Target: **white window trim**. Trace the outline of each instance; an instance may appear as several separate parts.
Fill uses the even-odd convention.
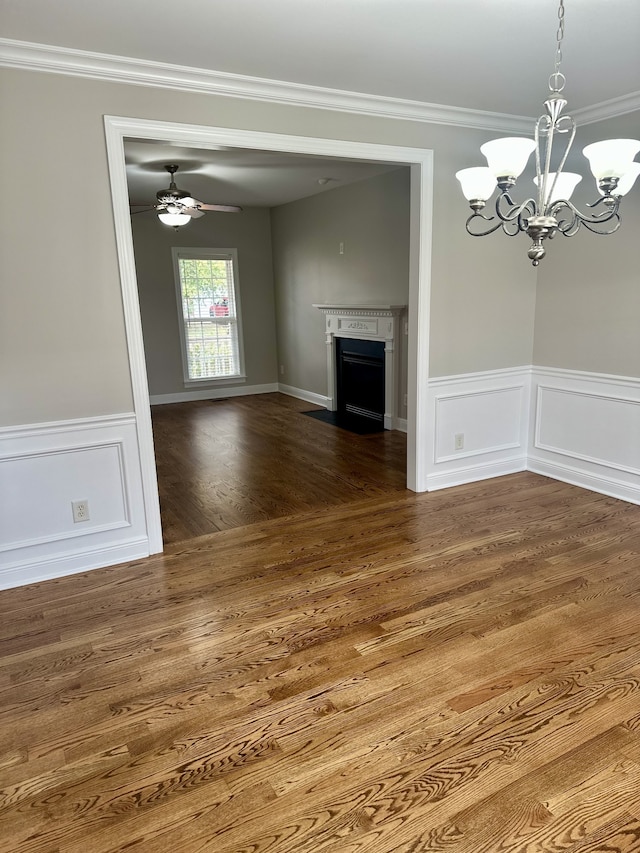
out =
[[[172,247],[172,253],[176,299],[176,307],[178,316],[184,386],[192,386],[237,384],[246,382],[242,320],[239,267],[237,250],[233,248],[216,248]],[[235,296],[239,372],[231,376],[216,378],[209,377],[194,379],[189,377],[187,350],[187,343],[185,335],[181,285],[179,267],[179,259],[200,259],[206,258],[232,261]]]

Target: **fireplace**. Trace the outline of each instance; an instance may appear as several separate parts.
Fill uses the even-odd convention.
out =
[[[357,372],[360,378],[352,383],[356,390],[350,391],[348,400],[344,403],[345,411],[372,419],[379,419],[382,411],[382,422],[385,429],[394,429],[398,428],[399,349],[401,342],[401,319],[407,308],[403,305],[355,305],[313,304],[326,315],[327,373],[327,410],[340,412],[343,401],[341,394],[344,370],[350,380],[352,372]],[[339,354],[346,348],[351,354],[345,365],[341,366]],[[360,344],[377,345],[371,350],[358,348]],[[403,327],[406,335],[406,319]],[[383,397],[380,407],[380,393]]]
[[[384,342],[345,338],[335,338],[336,354],[336,371],[337,411],[341,416],[366,418],[384,426],[385,398]]]

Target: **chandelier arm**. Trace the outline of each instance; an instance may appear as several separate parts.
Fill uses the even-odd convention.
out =
[[[574,236],[583,224],[587,230],[595,234],[606,235],[611,234],[618,230],[621,223],[619,212],[621,197],[613,197],[613,205],[611,201],[602,213],[590,216],[584,214],[568,200],[559,200],[551,207],[551,215],[557,216],[564,210],[571,214],[570,220],[558,220],[557,230],[565,236]],[[610,228],[603,227],[612,220],[616,223]],[[589,207],[596,207],[600,202],[596,202]]]
[[[582,220],[581,223],[591,232],[603,236],[611,235],[617,231],[621,224],[621,216],[617,212],[606,220],[608,222],[614,219],[615,223],[611,228],[604,230],[600,230],[596,227],[592,227],[594,223],[587,220]],[[596,225],[604,224],[599,222]]]
[[[479,237],[486,236],[496,231],[502,227],[502,222],[499,221],[494,225],[483,231],[473,231],[470,227],[470,223],[478,218],[487,222],[492,222],[495,218],[494,216],[488,217],[478,212],[473,212],[468,218],[465,224],[465,227],[468,234],[475,237]]]
[[[559,220],[556,231],[568,237],[573,236],[578,232],[582,223],[578,217],[573,214],[569,220]]]
[[[497,216],[505,223],[517,222],[521,231],[526,230],[526,224],[523,228],[522,221],[522,216],[525,211],[531,215],[535,215],[536,207],[535,199],[529,198],[517,206],[506,190],[497,197],[495,208]],[[509,211],[505,212],[501,209],[503,207],[502,203],[503,199],[510,205]]]
[[[519,219],[509,222],[503,222],[502,227],[504,233],[508,236],[515,236],[523,230],[520,224],[520,217]]]
[[[521,212],[518,218],[519,231],[526,232],[528,227],[528,218],[536,215],[536,208],[534,199],[530,199],[523,205],[521,205]],[[526,217],[524,216],[525,212],[529,215]]]
[[[612,233],[619,227],[620,222],[619,209],[621,200],[621,196],[614,196],[614,204],[608,207],[602,213],[590,216],[582,213],[573,203],[568,200],[563,199],[556,201],[550,209],[550,215],[557,216],[559,212],[566,209],[571,212],[570,226],[566,228],[562,227],[563,223],[559,222],[558,229],[567,236],[574,234],[582,224],[594,233],[599,233],[603,234]],[[595,230],[600,226],[604,225],[614,219],[618,221],[612,232]],[[595,208],[600,202],[596,202],[588,207]],[[575,230],[572,229],[575,223]]]
[[[600,196],[595,202],[586,204],[586,208],[595,209],[603,204],[607,204],[607,211],[604,211],[602,215],[606,214],[608,211],[612,210],[616,213],[618,211],[623,197],[619,195],[611,195],[607,196]]]

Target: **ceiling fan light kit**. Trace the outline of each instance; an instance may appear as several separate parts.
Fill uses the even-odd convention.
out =
[[[162,223],[170,226],[177,227],[184,225],[191,221],[191,217],[187,213],[162,212],[158,212],[158,218]]]
[[[166,164],[164,167],[171,177],[169,188],[159,190],[156,194],[156,202],[151,208],[147,205],[132,205],[132,207],[143,207],[146,209],[132,212],[137,213],[142,213],[154,210],[162,223],[175,229],[187,224],[194,218],[198,218],[204,215],[204,211],[239,212],[243,209],[235,205],[206,204],[192,197],[188,191],[180,190],[175,183],[174,176],[179,168],[178,164]]]
[[[582,225],[594,233],[607,235],[616,232],[621,222],[619,211],[622,198],[632,187],[640,171],[640,164],[633,161],[640,148],[640,141],[629,139],[613,139],[597,142],[585,147],[583,153],[589,161],[600,197],[587,206],[592,212],[584,215],[570,201],[573,191],[582,178],[576,173],[562,172],[576,134],[576,123],[570,115],[562,114],[567,102],[562,95],[566,80],[560,70],[564,32],[564,0],[559,0],[557,45],[554,71],[549,78],[550,95],[545,102],[545,113],[536,121],[533,139],[511,137],[493,140],[482,145],[480,150],[487,160],[487,166],[464,169],[455,174],[472,211],[466,222],[466,230],[472,236],[486,236],[501,228],[510,237],[524,231],[533,240],[527,254],[535,267],[546,254],[544,241],[558,233],[569,236],[576,234]],[[524,170],[533,150],[536,157],[536,196],[519,203],[512,200],[510,192]],[[568,134],[556,171],[551,170],[552,149],[556,134]],[[495,203],[495,215],[487,216],[482,212],[497,186],[500,192]]]

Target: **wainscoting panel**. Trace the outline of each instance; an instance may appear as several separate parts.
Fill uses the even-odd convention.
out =
[[[428,489],[433,490],[526,469],[526,435],[528,419],[530,367],[524,367],[432,379],[429,383],[429,407],[434,419],[432,460],[428,474]]]
[[[149,553],[145,522],[140,470],[137,454],[135,417],[126,415],[2,429],[0,435],[0,589],[135,559]],[[88,501],[89,519],[79,522],[73,520],[72,501]]]
[[[532,401],[528,466],[530,470],[629,501],[640,503],[640,380],[636,379],[549,368],[534,368],[532,372]]]

